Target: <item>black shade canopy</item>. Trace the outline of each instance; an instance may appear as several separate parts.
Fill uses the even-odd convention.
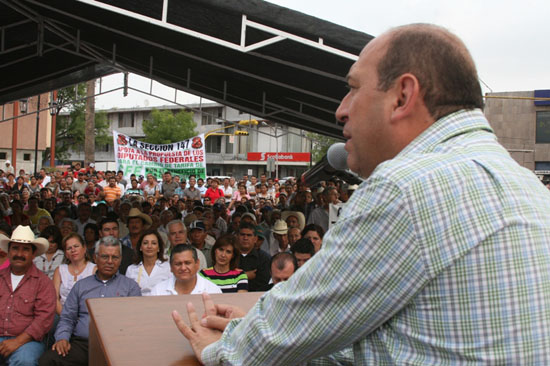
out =
[[[1,39],[0,44],[0,104],[56,89],[120,71],[136,73],[176,88],[276,122],[341,138],[341,127],[335,120],[334,113],[345,92],[345,76],[360,51],[372,36],[263,1],[248,0],[0,0]]]

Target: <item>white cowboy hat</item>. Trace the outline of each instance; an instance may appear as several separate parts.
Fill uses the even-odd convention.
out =
[[[306,222],[305,217],[303,213],[299,211],[283,211],[281,214],[281,219],[285,221],[286,223],[287,218],[291,216],[293,216],[297,218],[299,226],[300,231],[304,229]]]
[[[36,238],[32,230],[27,226],[19,225],[13,232],[11,238],[8,238],[7,236],[0,234],[0,249],[7,253],[8,251],[8,246],[10,242],[20,243],[27,244],[31,244],[36,247],[35,256],[39,256],[46,252],[49,247],[49,243],[47,239],[43,238]]]
[[[274,225],[273,228],[272,232],[276,234],[283,235],[287,234],[288,232],[288,227],[286,222],[282,220],[277,220]]]
[[[136,217],[141,218],[144,223],[144,229],[148,229],[152,224],[152,220],[150,216],[144,213],[140,210],[139,209],[134,207],[135,208],[131,208],[127,217],[127,224],[131,218],[135,218]]]

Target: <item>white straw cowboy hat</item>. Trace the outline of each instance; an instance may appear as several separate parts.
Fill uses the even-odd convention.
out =
[[[305,217],[303,213],[299,211],[283,211],[281,214],[281,219],[285,221],[286,221],[288,217],[293,216],[297,218],[299,226],[300,231],[304,229],[306,222],[306,221]]]
[[[274,225],[272,231],[273,233],[281,235],[284,235],[288,233],[288,227],[285,221],[281,220],[277,220]]]
[[[47,239],[43,238],[36,238],[32,230],[27,226],[19,225],[13,232],[11,238],[8,238],[7,236],[0,234],[0,249],[7,253],[8,251],[8,246],[10,242],[27,244],[31,244],[36,247],[35,256],[41,255],[47,251],[49,247],[49,243]]]

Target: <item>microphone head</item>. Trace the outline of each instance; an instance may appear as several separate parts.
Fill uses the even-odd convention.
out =
[[[347,163],[347,159],[348,153],[345,149],[345,143],[338,143],[331,145],[327,152],[327,159],[330,166],[336,170],[345,171],[348,169]]]

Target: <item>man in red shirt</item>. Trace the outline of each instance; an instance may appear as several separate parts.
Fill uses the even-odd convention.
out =
[[[211,180],[211,184],[210,186],[206,191],[204,197],[205,198],[210,198],[211,202],[214,203],[219,199],[224,199],[224,194],[223,190],[219,188],[219,181],[216,177]]]
[[[8,253],[10,266],[0,271],[0,312],[3,318],[0,324],[0,364],[12,364],[35,365],[46,347],[41,341],[52,327],[56,303],[56,296],[52,281],[47,276],[37,269],[33,263],[34,258],[46,252],[50,243],[44,238],[35,239],[32,231],[29,226],[18,226],[14,231],[11,238],[0,234],[0,249]]]

